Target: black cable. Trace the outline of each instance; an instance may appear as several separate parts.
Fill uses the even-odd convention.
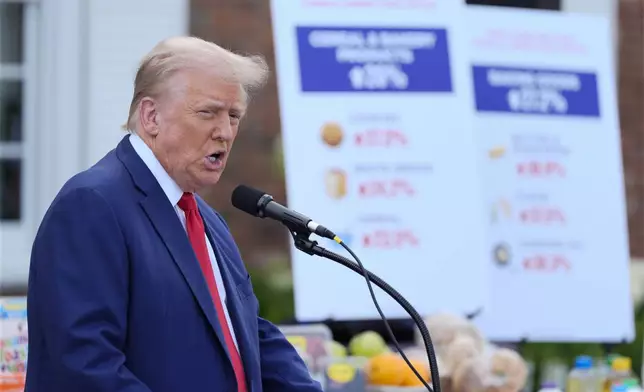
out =
[[[440,382],[436,382],[436,377],[434,375],[438,376],[438,369],[432,369],[432,359],[429,360],[431,377],[434,388],[433,391],[427,383],[414,367],[400,346],[386,317],[383,312],[376,298],[370,279],[369,273],[364,267],[358,256],[342,241],[340,239],[339,243],[355,260],[362,274],[365,278],[372,300],[394,345],[406,363],[421,382],[426,387],[429,392],[440,392]],[[433,353],[433,348],[430,340],[431,355],[429,350],[428,352],[428,359]],[[392,288],[393,292],[398,295],[401,299],[406,300]],[[397,298],[393,298],[400,303]],[[423,319],[418,314],[418,318]]]
[[[356,263],[346,258],[317,245],[317,242],[309,240],[308,235],[300,235],[296,232],[292,232],[296,248],[310,255],[315,255],[323,257],[336,262],[364,276],[366,280],[373,302],[385,325],[387,331],[394,345],[406,363],[429,392],[441,392],[440,379],[437,362],[433,346],[429,332],[421,316],[405,298],[388,284],[376,275],[367,270],[357,256],[340,238],[336,237],[335,240],[356,259]],[[379,305],[372,287],[371,282],[375,284],[402,306],[405,311],[409,314],[420,330],[428,357],[432,386],[431,388],[413,366],[401,348],[395,337],[387,319]]]

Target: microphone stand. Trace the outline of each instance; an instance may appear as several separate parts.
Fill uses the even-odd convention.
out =
[[[428,357],[433,392],[441,392],[439,371],[433,346],[429,332],[421,316],[414,308],[404,297],[388,284],[376,275],[352,261],[344,257],[319,246],[317,242],[310,239],[308,233],[304,233],[289,227],[294,240],[294,244],[297,249],[309,255],[319,256],[336,262],[365,277],[381,289],[398,303],[407,312],[419,329],[421,334]],[[382,319],[386,324],[386,319]]]

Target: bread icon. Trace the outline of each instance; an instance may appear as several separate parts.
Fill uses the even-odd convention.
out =
[[[492,159],[496,159],[500,158],[504,156],[506,151],[505,147],[501,146],[498,146],[493,148],[488,151],[489,157]]]
[[[332,147],[336,147],[340,145],[343,139],[343,131],[340,125],[336,123],[331,122],[325,124],[322,128],[321,133],[322,139],[324,143]]]
[[[327,195],[335,199],[339,199],[344,197],[347,193],[347,177],[345,172],[339,169],[331,169],[326,173],[325,180],[325,187]]]

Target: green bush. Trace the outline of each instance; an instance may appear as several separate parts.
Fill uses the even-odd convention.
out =
[[[259,267],[249,269],[255,293],[258,299],[260,310],[260,316],[272,322],[277,324],[294,320],[294,302],[292,278],[292,274],[287,259],[284,260],[274,260],[266,263]]]

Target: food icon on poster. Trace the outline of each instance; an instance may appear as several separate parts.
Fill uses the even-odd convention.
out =
[[[321,131],[322,140],[327,146],[334,147],[338,147],[342,142],[344,137],[344,133],[342,127],[337,123],[333,122],[329,122],[324,124]]]
[[[493,257],[494,261],[497,266],[504,267],[509,265],[511,260],[511,256],[510,249],[508,245],[503,243],[499,243],[501,244],[496,245],[493,251]]]
[[[347,177],[346,172],[340,169],[330,169],[325,176],[325,186],[326,192],[328,196],[334,199],[341,199],[345,197],[347,193]]]
[[[502,158],[506,153],[506,148],[503,146],[496,146],[488,150],[488,155],[490,159],[494,160]]]
[[[500,221],[501,218],[508,220],[512,219],[512,208],[511,204],[507,199],[501,198],[495,202],[492,206],[491,211],[491,219],[492,223],[496,223]]]

